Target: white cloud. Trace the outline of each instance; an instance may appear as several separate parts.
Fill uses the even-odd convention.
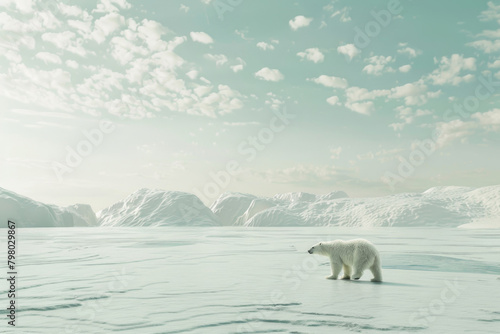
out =
[[[400,86],[395,87],[391,89],[391,93],[388,98],[395,99],[399,99],[403,98],[407,106],[414,105],[421,105],[426,103],[429,96],[427,93],[428,88],[421,80],[416,82],[407,84]]]
[[[393,129],[393,131],[397,132],[401,132],[404,128],[406,124],[404,123],[392,123],[387,126]]]
[[[482,37],[487,39],[479,39],[467,44],[467,46],[471,46],[488,54],[496,52],[500,50],[500,29],[496,30],[485,30],[475,36],[478,37]],[[500,24],[500,5],[495,5],[491,0],[488,4],[488,9],[482,12],[479,18],[483,21],[495,21]]]
[[[221,66],[225,64],[228,60],[228,59],[225,55],[221,54],[205,54],[205,58],[215,62],[216,64],[216,66]]]
[[[183,4],[181,4],[179,8],[180,11],[184,11],[185,13],[189,12],[190,9],[191,8]]]
[[[359,101],[368,100],[373,100],[379,97],[387,96],[390,94],[390,90],[374,90],[370,91],[365,88],[355,87],[349,87],[346,91],[345,90],[348,103]]]
[[[466,44],[468,45],[485,52],[486,53],[492,53],[496,52],[500,50],[500,40],[496,40],[492,41],[488,40],[479,40]]]
[[[79,68],[79,64],[76,61],[72,60],[66,60],[65,62],[66,66],[70,68],[77,69]]]
[[[246,65],[246,63],[242,58],[238,57],[237,56],[236,60],[239,64],[234,65],[230,66],[231,70],[235,73],[236,73],[243,70]]]
[[[295,31],[300,28],[309,26],[311,22],[313,19],[312,18],[308,18],[301,15],[297,16],[288,22],[291,28],[291,29]]]
[[[5,12],[0,11],[0,30],[8,32],[15,32],[21,34],[28,32],[41,32],[48,29],[55,29],[61,26],[61,21],[56,18],[51,12],[47,11],[40,11],[34,12],[30,19],[23,19],[22,21],[12,17]]]
[[[340,46],[336,49],[339,54],[343,54],[351,60],[360,53],[360,50],[353,44],[347,44]]]
[[[185,41],[185,37],[177,37],[172,40],[170,45],[162,39],[162,36],[170,31],[159,22],[153,20],[143,19],[140,25],[137,26],[137,37],[146,42],[147,46],[150,51],[162,51],[166,48],[173,50],[176,46]]]
[[[369,115],[375,110],[373,101],[366,101],[364,102],[353,102],[355,103],[347,102],[346,101],[345,106],[349,109],[355,112],[365,115]]]
[[[275,48],[275,46],[273,44],[264,42],[259,42],[258,44],[257,42],[257,47],[265,51],[266,50],[274,50]]]
[[[437,144],[441,147],[449,145],[455,141],[460,139],[463,143],[470,136],[475,133],[479,133],[484,134],[484,131],[494,131],[496,132],[500,130],[500,109],[496,108],[484,113],[479,112],[471,115],[471,121],[466,122],[460,119],[458,119],[448,122],[444,122],[436,124],[436,131],[438,135],[436,140]]]
[[[407,64],[407,65],[400,66],[399,69],[400,72],[405,73],[409,72],[411,69],[411,65]]]
[[[404,125],[412,123],[414,121],[414,117],[413,110],[409,107],[403,106],[399,106],[394,109],[398,112],[398,118],[404,121],[404,123],[399,123]],[[401,129],[399,130],[402,130],[402,126]]]
[[[150,51],[146,48],[142,46],[135,42],[133,42],[126,38],[119,36],[117,36],[112,38],[110,42],[112,50],[111,54],[120,64],[124,65],[128,63],[133,61],[137,56],[146,56]]]
[[[43,61],[47,64],[49,63],[56,64],[61,64],[62,62],[61,58],[57,55],[47,52],[38,52],[34,57]]]
[[[496,60],[492,63],[488,63],[488,67],[491,68],[500,68],[500,60],[496,59],[498,60]]]
[[[343,89],[348,87],[348,83],[346,79],[338,77],[333,76],[321,75],[320,77],[307,79],[308,81],[312,81],[318,84],[320,84],[326,87],[337,88],[341,88]]]
[[[21,55],[15,50],[1,50],[0,48],[0,51],[5,58],[11,62],[16,63],[21,63],[23,59]]]
[[[2,0],[4,1],[0,1],[0,7],[3,7],[8,8],[12,6],[15,6],[16,10],[23,14],[29,14],[34,12],[34,8],[35,2],[32,0]]]
[[[113,33],[125,24],[125,19],[122,15],[113,12],[106,15],[96,20],[94,24],[95,29],[91,34],[92,38],[99,44],[103,43],[106,39],[106,37]]]
[[[473,133],[474,126],[472,122],[465,122],[458,119],[448,122],[439,123],[436,128],[438,135],[436,139],[436,142],[439,147],[443,147],[450,144],[454,141],[460,139],[464,140],[468,136]]]
[[[79,17],[83,14],[83,10],[79,7],[77,6],[67,5],[63,3],[59,3],[57,6],[63,15],[73,17]]]
[[[476,120],[482,125],[487,128],[491,128],[491,129],[496,131],[500,130],[500,109],[496,108],[484,113],[476,113],[471,116],[472,118]]]
[[[120,11],[120,8],[125,10],[129,9],[133,6],[125,0],[101,0],[101,3],[97,5],[97,8],[93,10],[93,12],[100,13],[107,13],[116,12]]]
[[[256,77],[262,80],[276,82],[280,81],[284,79],[284,75],[277,69],[271,69],[267,67],[265,67],[255,73]]]
[[[341,105],[341,103],[339,101],[339,97],[337,96],[332,96],[326,99],[327,103],[328,103],[333,106],[337,105]]]
[[[297,56],[304,58],[315,63],[322,62],[323,62],[324,58],[324,56],[322,52],[317,48],[309,48],[302,52],[297,53]]]
[[[464,58],[463,55],[453,54],[450,58],[442,57],[439,63],[439,68],[433,71],[427,78],[432,81],[434,85],[441,85],[450,84],[455,86],[463,82],[469,82],[475,77],[471,74],[460,76],[462,71],[476,71],[476,59],[472,57],[468,58]]]
[[[421,54],[421,51],[418,51],[412,48],[407,46],[407,43],[399,43],[399,47],[401,47],[396,51],[400,54],[404,54],[408,56],[410,58],[414,58]]]
[[[281,107],[285,102],[285,101],[281,99],[275,94],[271,92],[267,93],[266,95],[270,97],[265,102],[266,105],[270,105],[272,109],[277,110],[279,110]]]
[[[257,47],[263,50],[274,50],[274,45],[264,42],[258,42],[257,45]]]
[[[477,37],[485,37],[491,39],[496,39],[500,38],[500,29],[496,29],[498,30],[485,30],[478,34]]]
[[[68,20],[67,23],[69,26],[76,29],[80,35],[85,36],[85,37],[91,33],[91,31],[92,21],[71,20],[70,20]]]
[[[349,7],[345,7],[340,10],[335,11],[331,14],[331,18],[333,18],[339,16],[340,23],[341,22],[349,22],[351,21],[351,17],[349,16],[349,12],[350,8]]]
[[[488,5],[488,9],[482,12],[480,18],[484,21],[490,21],[492,20],[497,21],[498,24],[500,24],[500,5],[496,5],[491,1],[490,1],[486,4]]]
[[[191,80],[195,80],[198,77],[199,73],[197,70],[192,70],[186,73],[186,74]]]
[[[211,36],[204,32],[191,32],[190,35],[191,39],[195,42],[198,42],[204,44],[210,44],[214,43],[214,41]]]
[[[230,67],[233,71],[234,72],[236,73],[243,70],[244,66],[245,65],[239,64],[237,65],[230,66]]]
[[[366,72],[367,74],[374,75],[380,75],[384,72],[394,72],[394,69],[388,66],[387,65],[395,60],[390,56],[384,57],[386,56],[373,56],[364,60],[370,63],[363,68],[363,72]]]
[[[41,39],[53,44],[57,47],[66,51],[74,53],[83,57],[87,54],[87,50],[83,46],[83,39],[77,38],[75,33],[70,31],[63,31],[65,32],[55,33],[50,32],[42,34]]]
[[[241,109],[244,105],[240,98],[241,98],[241,94],[226,85],[218,85],[217,90],[205,96],[199,101],[193,101],[186,103],[186,99],[180,99],[176,101],[181,109],[184,109],[187,113],[199,115],[199,114],[214,117],[218,114],[220,115],[230,113],[235,110]]]
[[[68,105],[67,101],[68,95],[74,92],[73,86],[71,80],[71,74],[59,68],[52,70],[41,70],[28,67],[24,64],[12,64],[8,73],[0,74],[0,85],[2,88],[0,94],[8,98],[25,103],[37,104],[46,108],[64,110],[71,110]]]

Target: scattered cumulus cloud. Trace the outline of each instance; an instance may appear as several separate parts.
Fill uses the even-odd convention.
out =
[[[466,71],[476,71],[476,59],[472,57],[466,58],[462,55],[457,54],[453,54],[450,58],[442,57],[439,63],[439,68],[433,71],[427,78],[435,85],[441,85],[450,84],[455,86],[463,82],[469,82],[474,79],[474,74],[468,74],[461,76],[461,72]],[[435,59],[435,63],[438,63],[437,59]]]
[[[483,126],[490,129],[491,130],[496,131],[500,130],[500,109],[496,108],[492,110],[487,112],[481,113],[476,113],[471,116],[472,118],[476,120]]]
[[[49,63],[56,64],[61,64],[62,62],[61,58],[57,55],[47,52],[38,52],[34,57],[43,61],[47,64]]]
[[[264,42],[258,42],[257,45],[257,47],[265,51],[266,50],[274,50],[275,47],[272,44]]]
[[[66,60],[65,62],[66,66],[68,66],[70,68],[74,69],[78,69],[79,67],[79,66],[78,62],[77,62],[73,60]]]
[[[367,101],[363,102],[353,102],[355,103],[347,102],[346,101],[345,106],[349,109],[360,114],[365,115],[370,115],[375,109],[373,101]]]
[[[255,73],[255,77],[265,81],[269,81],[276,82],[280,81],[284,79],[284,75],[277,69],[271,69],[267,67],[265,67]]]
[[[410,58],[414,58],[421,54],[421,51],[419,51],[415,49],[408,46],[407,43],[399,43],[399,47],[397,51],[400,54],[408,56]]]
[[[324,54],[317,48],[309,48],[302,52],[297,53],[297,56],[302,57],[300,58],[306,59],[315,63],[323,62],[324,60]]]
[[[198,42],[204,44],[210,44],[214,43],[214,41],[212,37],[206,33],[204,32],[191,32],[190,35],[191,38],[194,42]]]
[[[337,52],[344,55],[350,60],[351,60],[355,57],[360,54],[361,51],[353,44],[344,44],[346,45],[342,45],[337,48]]]
[[[242,71],[244,68],[246,64],[246,63],[242,58],[238,57],[237,56],[236,60],[239,64],[234,65],[230,66],[231,70],[236,73]]]
[[[297,30],[300,28],[309,26],[313,19],[305,17],[306,16],[299,15],[289,21],[289,24],[292,30],[296,31]]]
[[[215,62],[217,66],[221,66],[228,62],[228,57],[223,54],[207,54],[206,53],[205,58]]]
[[[315,83],[320,84],[326,87],[335,88],[339,88],[344,89],[348,87],[348,83],[346,79],[333,76],[321,75],[319,76],[320,77],[307,79],[309,81],[311,81]]]
[[[363,72],[366,72],[367,74],[374,75],[380,75],[384,72],[394,72],[394,69],[387,65],[394,61],[393,57],[391,56],[373,56],[364,60],[370,64],[366,65],[363,69]]]
[[[333,106],[340,105],[342,104],[339,101],[339,97],[337,96],[332,96],[328,98],[327,99],[327,103]]]
[[[399,67],[399,71],[402,73],[408,73],[411,69],[411,65],[407,64],[408,65],[404,65]]]

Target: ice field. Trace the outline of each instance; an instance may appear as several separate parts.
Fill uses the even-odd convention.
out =
[[[15,333],[341,333],[498,333],[500,326],[500,231],[447,228],[399,227],[366,229],[341,227],[264,228],[220,227],[96,228],[26,228],[18,230],[18,318]],[[366,270],[360,281],[325,280],[330,270],[327,258],[307,254],[307,249],[319,240],[365,238],[373,242],[381,253],[384,283],[370,283],[371,273]],[[7,331],[5,309],[2,304],[2,332]],[[1,295],[6,295],[7,284],[3,281]],[[7,272],[2,262],[1,273]]]

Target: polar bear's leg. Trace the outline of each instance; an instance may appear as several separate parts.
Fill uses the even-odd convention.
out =
[[[343,266],[344,275],[343,275],[342,279],[347,280],[349,280],[351,275],[351,268],[347,265],[344,263]]]
[[[342,268],[342,263],[335,262],[330,259],[331,271],[332,272],[331,276],[325,277],[328,279],[332,279],[336,280]]]
[[[381,268],[380,259],[377,257],[374,262],[370,269],[374,277],[371,281],[374,282],[382,282],[382,275]]]
[[[352,278],[355,280],[359,280],[362,275],[364,270],[368,268],[370,265],[370,259],[364,258],[360,258],[362,259],[357,259],[353,265],[353,273]]]

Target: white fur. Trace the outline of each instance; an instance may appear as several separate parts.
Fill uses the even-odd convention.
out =
[[[331,276],[326,277],[329,279],[336,279],[343,268],[344,274],[343,279],[348,279],[352,278],[356,280],[362,276],[364,270],[370,269],[374,277],[371,281],[378,282],[382,282],[382,277],[380,256],[374,245],[369,241],[362,239],[356,239],[347,241],[339,240],[326,242],[322,242],[315,245],[308,251],[311,254],[317,254],[329,257],[331,268]]]

